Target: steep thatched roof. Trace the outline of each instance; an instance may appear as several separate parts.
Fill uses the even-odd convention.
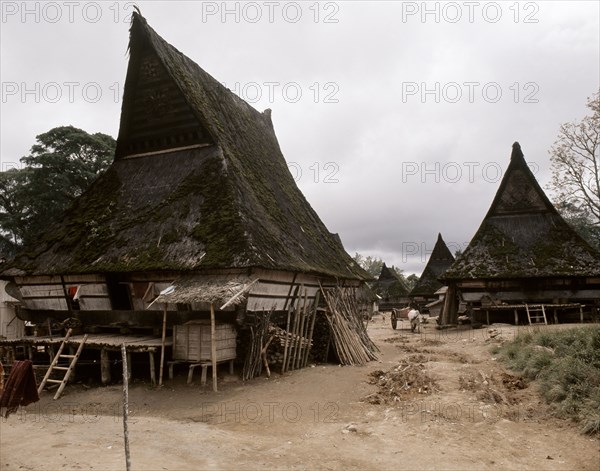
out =
[[[316,273],[349,279],[369,278],[345,251],[338,237],[330,233],[297,187],[280,149],[268,111],[260,113],[234,94],[158,35],[139,14],[134,13],[131,27],[130,54],[115,161],[84,195],[77,199],[58,224],[48,230],[44,239],[20,255],[2,275],[119,272],[150,270],[200,271],[204,269],[257,267]]]
[[[385,263],[384,263],[379,277],[374,286],[377,293],[381,295],[385,299],[396,299],[402,297],[407,296],[409,291],[407,286],[403,279],[394,270],[387,267]]]
[[[434,296],[436,291],[441,288],[444,284],[438,280],[454,261],[454,257],[446,245],[441,235],[439,233],[435,246],[418,282],[409,294],[412,296]]]
[[[557,212],[539,185],[525,161],[519,143],[514,143],[510,163],[491,206],[480,227],[468,246],[443,276],[443,280],[474,279],[497,279],[600,276],[600,255],[571,228]]]

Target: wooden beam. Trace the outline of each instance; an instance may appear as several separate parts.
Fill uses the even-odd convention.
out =
[[[107,384],[111,382],[111,377],[110,360],[108,350],[103,348],[100,352],[101,380],[102,384]]]
[[[217,393],[217,359],[216,336],[215,314],[214,307],[214,303],[211,303],[211,357],[212,369],[213,391]]]
[[[159,372],[159,386],[162,386],[163,376],[164,365],[165,349],[166,334],[167,318],[167,313],[168,303],[164,303],[163,318],[162,330],[161,347],[161,354]]]
[[[149,358],[149,364],[150,374],[151,384],[152,386],[156,386],[156,378],[155,363],[154,354],[153,350],[148,352]]]

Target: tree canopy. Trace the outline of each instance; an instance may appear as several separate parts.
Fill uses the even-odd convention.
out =
[[[0,253],[5,257],[13,256],[20,246],[32,243],[54,221],[60,218],[63,211],[71,204],[74,199],[83,193],[100,174],[108,168],[114,156],[116,142],[111,136],[100,133],[90,134],[83,130],[71,126],[55,127],[46,133],[38,135],[29,155],[22,157],[23,168],[0,172]]]
[[[557,208],[569,223],[586,239],[600,251],[600,95],[600,91],[588,99],[587,106],[590,113],[577,122],[565,123],[561,125],[557,139],[550,150],[552,166],[552,180],[549,188],[554,191]]]

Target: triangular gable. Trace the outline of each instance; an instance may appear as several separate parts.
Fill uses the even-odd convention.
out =
[[[519,143],[515,142],[513,146],[510,163],[506,171],[496,195],[488,212],[486,218],[496,215],[513,214],[523,212],[530,213],[540,211],[557,212],[538,183],[526,162]]]
[[[454,257],[448,248],[440,234],[439,234],[433,250],[419,280],[415,286],[411,291],[410,296],[433,296],[437,290],[441,288],[444,284],[438,280],[454,261]]]
[[[130,58],[125,85],[119,134],[117,142],[116,159],[126,157],[213,143],[214,139],[202,124],[182,91],[178,82],[171,74],[146,36],[140,32],[136,35],[132,34],[130,46]]]

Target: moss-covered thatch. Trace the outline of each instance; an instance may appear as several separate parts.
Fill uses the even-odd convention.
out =
[[[448,248],[440,234],[439,234],[434,248],[422,274],[415,286],[410,292],[410,296],[438,297],[435,294],[444,284],[438,280],[452,264],[454,261],[454,257]]]
[[[570,227],[558,213],[541,188],[526,163],[519,144],[514,143],[511,160],[494,200],[483,222],[467,248],[456,260],[443,276],[444,281],[476,279],[515,279],[561,277],[581,277],[600,276],[600,255]]]
[[[116,158],[110,168],[74,204],[35,247],[29,247],[4,271],[3,275],[120,272],[159,270],[195,271],[206,269],[258,267],[315,273],[347,279],[365,279],[369,277],[346,253],[338,237],[329,232],[300,191],[289,171],[275,135],[269,112],[260,113],[230,91],[158,35],[139,14],[134,13],[131,27],[130,54]],[[178,116],[169,115],[174,109],[180,114],[185,136],[165,131],[157,123],[177,123]],[[146,140],[147,152],[132,152],[133,143],[139,147],[141,130],[147,133],[155,128],[160,138]],[[143,84],[145,90],[153,86],[153,74],[162,79],[145,97],[136,92],[140,77],[148,77]],[[139,109],[153,110],[155,116],[140,115]],[[150,63],[161,70],[139,71]],[[143,104],[148,97],[156,102]]]
[[[403,279],[398,274],[395,270],[388,268],[384,262],[379,278],[374,285],[376,293],[380,295],[385,302],[393,302],[404,298],[408,295],[409,291],[407,286]]]

